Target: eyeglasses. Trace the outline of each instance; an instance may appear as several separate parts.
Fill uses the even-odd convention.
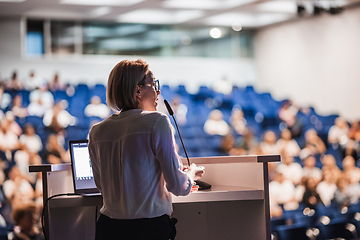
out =
[[[160,90],[160,86],[159,79],[157,79],[153,81],[153,86],[156,92],[159,92]]]

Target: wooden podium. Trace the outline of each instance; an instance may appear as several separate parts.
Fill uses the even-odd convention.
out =
[[[202,180],[213,185],[210,190],[201,191],[184,196],[173,196],[173,212],[172,217],[178,218],[176,240],[232,240],[236,239],[253,240],[271,240],[268,182],[268,162],[280,162],[280,155],[264,155],[262,156],[238,156],[191,158],[191,162],[205,167],[205,173]],[[102,205],[102,196],[60,196],[50,200],[45,210],[45,230],[49,240],[89,240],[94,239],[96,218],[100,215],[98,211]],[[54,195],[74,192],[73,183],[70,164],[62,164],[58,165],[38,165],[29,167],[30,172],[42,172],[44,200]],[[184,166],[188,160],[183,159]]]

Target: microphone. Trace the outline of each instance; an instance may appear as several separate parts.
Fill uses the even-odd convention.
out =
[[[177,123],[174,116],[174,113],[170,105],[167,100],[164,100],[165,105],[169,113],[172,117],[174,121],[176,127],[182,144],[187,160],[189,167],[190,165],[190,161],[186,150],[180,133]]]
[[[167,109],[169,113],[172,117],[174,121],[176,127],[182,144],[187,160],[189,167],[190,165],[190,161],[186,150],[180,133],[177,123],[174,116],[174,113],[170,105],[167,100],[164,99],[164,102]],[[199,190],[204,190],[212,188],[210,184],[200,180],[196,180],[195,183],[199,186]]]

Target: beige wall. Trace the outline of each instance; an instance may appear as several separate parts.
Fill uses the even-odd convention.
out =
[[[327,14],[262,29],[258,32],[255,38],[255,56],[258,76],[257,83],[257,89],[270,92],[277,99],[291,98],[302,105],[312,105],[321,114],[339,113],[349,120],[360,118],[360,8],[346,9],[342,14],[333,16]]]

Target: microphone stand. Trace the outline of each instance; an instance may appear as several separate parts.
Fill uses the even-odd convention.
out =
[[[182,145],[183,148],[187,159],[188,164],[190,167],[190,161],[186,150],[180,133],[176,120],[174,116],[174,113],[170,105],[167,100],[164,100],[165,105],[169,113],[172,117],[174,121],[175,125],[179,135]],[[196,180],[195,183],[199,186],[199,190],[203,190],[210,189],[211,187],[211,185],[205,182],[200,180]]]

